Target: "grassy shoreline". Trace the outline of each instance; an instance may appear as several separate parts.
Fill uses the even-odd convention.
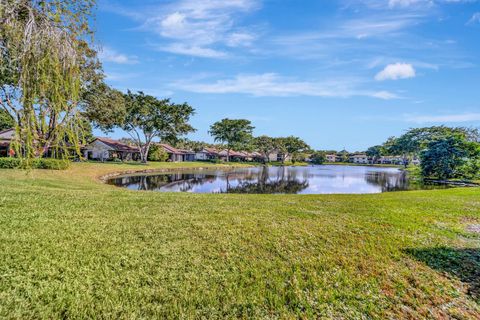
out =
[[[124,170],[146,169],[142,164],[73,164],[67,171],[32,170],[28,172],[17,170],[0,170],[0,318],[7,318],[249,318],[290,318],[294,317],[355,319],[362,318],[430,318],[453,317],[475,319],[480,313],[479,278],[480,236],[467,228],[480,223],[480,191],[476,189],[455,189],[390,193],[374,195],[248,195],[168,194],[130,191],[103,184],[96,177]],[[204,163],[161,163],[146,166],[157,170],[205,167]]]

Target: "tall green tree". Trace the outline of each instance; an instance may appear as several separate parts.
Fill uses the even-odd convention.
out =
[[[16,125],[14,144],[18,154],[28,159],[41,156],[50,149],[54,149],[56,154],[67,156],[72,147],[80,154],[80,145],[82,125],[82,119],[79,109],[82,91],[89,80],[89,71],[98,72],[94,69],[99,65],[95,51],[90,48],[92,41],[92,34],[89,24],[92,17],[91,10],[94,4],[94,0],[5,0],[0,3],[0,19],[1,23],[0,34],[0,107],[14,118]]]
[[[285,137],[275,138],[275,143],[276,149],[282,156],[282,163],[285,163],[286,159],[298,153],[308,151],[310,148],[308,144],[300,138],[292,136],[288,136],[290,137]]]
[[[8,129],[14,128],[15,124],[15,120],[14,119],[8,112],[3,109],[0,109],[0,131]]]
[[[149,150],[152,143],[155,138],[162,140],[173,140],[195,130],[189,123],[191,117],[195,112],[194,108],[186,103],[182,104],[176,104],[167,99],[160,100],[150,95],[147,95],[142,92],[133,93],[129,91],[125,97],[126,105],[125,116],[119,124],[120,127],[127,132],[134,141],[140,153],[141,161],[146,163],[148,159]]]
[[[200,151],[204,148],[210,146],[206,143],[201,141],[194,141],[184,138],[179,138],[181,139],[176,139],[173,141],[165,141],[163,142],[169,143],[173,145],[178,149],[191,150],[196,151]]]
[[[326,153],[321,151],[317,151],[313,153],[310,158],[312,163],[318,165],[320,165],[326,162]]]
[[[465,137],[458,134],[453,134],[447,137],[433,140],[427,143],[426,149],[421,152],[421,172],[424,177],[433,177],[443,179],[448,179],[460,176],[462,174],[457,170],[466,163],[472,151],[476,150],[476,147],[470,142],[465,139]]]
[[[366,151],[366,154],[367,156],[372,158],[373,159],[373,163],[376,163],[377,160],[385,154],[385,149],[383,146],[379,145],[371,147]]]
[[[276,148],[275,139],[271,137],[265,135],[254,138],[253,143],[254,148],[261,153],[265,160],[265,161],[270,162],[270,155],[274,152]]]
[[[111,131],[115,127],[122,122],[126,115],[126,104],[125,95],[119,91],[111,88],[103,82],[103,79],[97,79],[88,86],[83,95],[82,104],[82,108],[84,117],[93,123],[95,127],[107,132]]]
[[[464,127],[456,127],[452,128],[444,126],[431,126],[433,127],[417,128],[411,129],[401,136],[397,138],[390,138],[387,142],[385,146],[389,153],[393,155],[399,155],[403,156],[405,165],[409,163],[413,157],[419,156],[421,151],[425,149],[429,143],[449,138],[455,135],[467,141],[472,141],[470,142],[478,141],[479,135],[478,130]]]
[[[249,120],[241,119],[230,119],[226,118],[213,124],[210,128],[209,133],[215,138],[215,142],[219,142],[226,145],[227,149],[227,162],[231,161],[230,160],[230,151],[233,149],[242,149],[250,143],[252,139],[252,135],[254,128]]]

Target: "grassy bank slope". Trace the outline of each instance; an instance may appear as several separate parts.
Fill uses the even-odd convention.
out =
[[[129,191],[103,184],[94,178],[112,171],[132,170],[132,165],[76,164],[66,172],[0,170],[0,318],[147,318],[151,317],[218,318],[234,317],[287,318],[296,316],[356,319],[362,318],[433,318],[453,316],[475,319],[480,313],[480,236],[466,229],[480,222],[480,189],[458,189],[393,193],[377,195],[326,195],[322,196],[169,194]],[[175,166],[179,164],[163,164],[156,167]]]

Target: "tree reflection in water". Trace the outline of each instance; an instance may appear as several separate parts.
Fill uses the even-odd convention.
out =
[[[216,191],[211,192],[224,193],[284,193],[293,194],[298,193],[310,186],[305,178],[302,180],[297,179],[297,174],[286,170],[279,170],[274,173],[269,173],[268,167],[264,167],[259,170],[244,172],[224,172],[218,175],[212,174],[186,173],[180,173],[156,175],[140,175],[116,178],[109,181],[109,183],[114,185],[142,191],[150,190],[163,191],[174,191],[187,192],[193,190],[195,186],[200,186],[220,180],[226,182]]]
[[[410,180],[407,173],[394,168],[382,168],[351,166],[330,166],[293,167],[270,167],[238,168],[227,170],[216,169],[145,175],[137,175],[114,178],[107,183],[133,190],[146,190],[166,192],[222,193],[289,194],[329,194],[333,193],[340,194],[360,194],[422,189],[443,188],[447,186],[426,185]]]
[[[399,174],[395,175],[390,174],[386,172],[371,172],[364,177],[367,183],[377,186],[380,186],[383,192],[399,191],[408,189],[409,181],[406,173]]]
[[[273,194],[277,193],[286,194],[296,194],[306,189],[309,185],[306,179],[302,181],[298,180],[296,173],[291,172],[289,173],[285,170],[279,170],[276,176],[270,178],[268,167],[263,167],[259,174],[257,175],[258,179],[254,182],[248,181],[240,181],[238,185],[233,187],[228,182],[229,179],[227,174],[227,188],[225,193],[234,193],[257,194]]]

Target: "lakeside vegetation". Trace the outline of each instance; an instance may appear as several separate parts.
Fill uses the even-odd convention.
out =
[[[403,163],[406,167],[416,159],[420,161],[418,175],[424,178],[438,179],[443,180],[455,179],[474,180],[480,178],[480,134],[479,129],[460,127],[432,126],[434,127],[418,128],[411,129],[399,137],[391,137],[382,145],[372,147],[368,149],[367,154],[373,158],[378,158],[385,155],[402,155]]]
[[[28,172],[17,170],[0,170],[0,275],[0,318],[82,318],[86,317],[133,318],[165,317],[170,318],[265,318],[318,317],[351,319],[366,318],[435,318],[450,317],[473,319],[480,314],[479,254],[480,234],[468,230],[480,223],[480,200],[477,189],[456,189],[389,193],[374,195],[329,195],[315,196],[168,194],[128,191],[101,183],[97,177],[118,171],[207,166],[203,163],[153,163],[148,165],[117,163],[75,163],[66,171],[33,170]]]

